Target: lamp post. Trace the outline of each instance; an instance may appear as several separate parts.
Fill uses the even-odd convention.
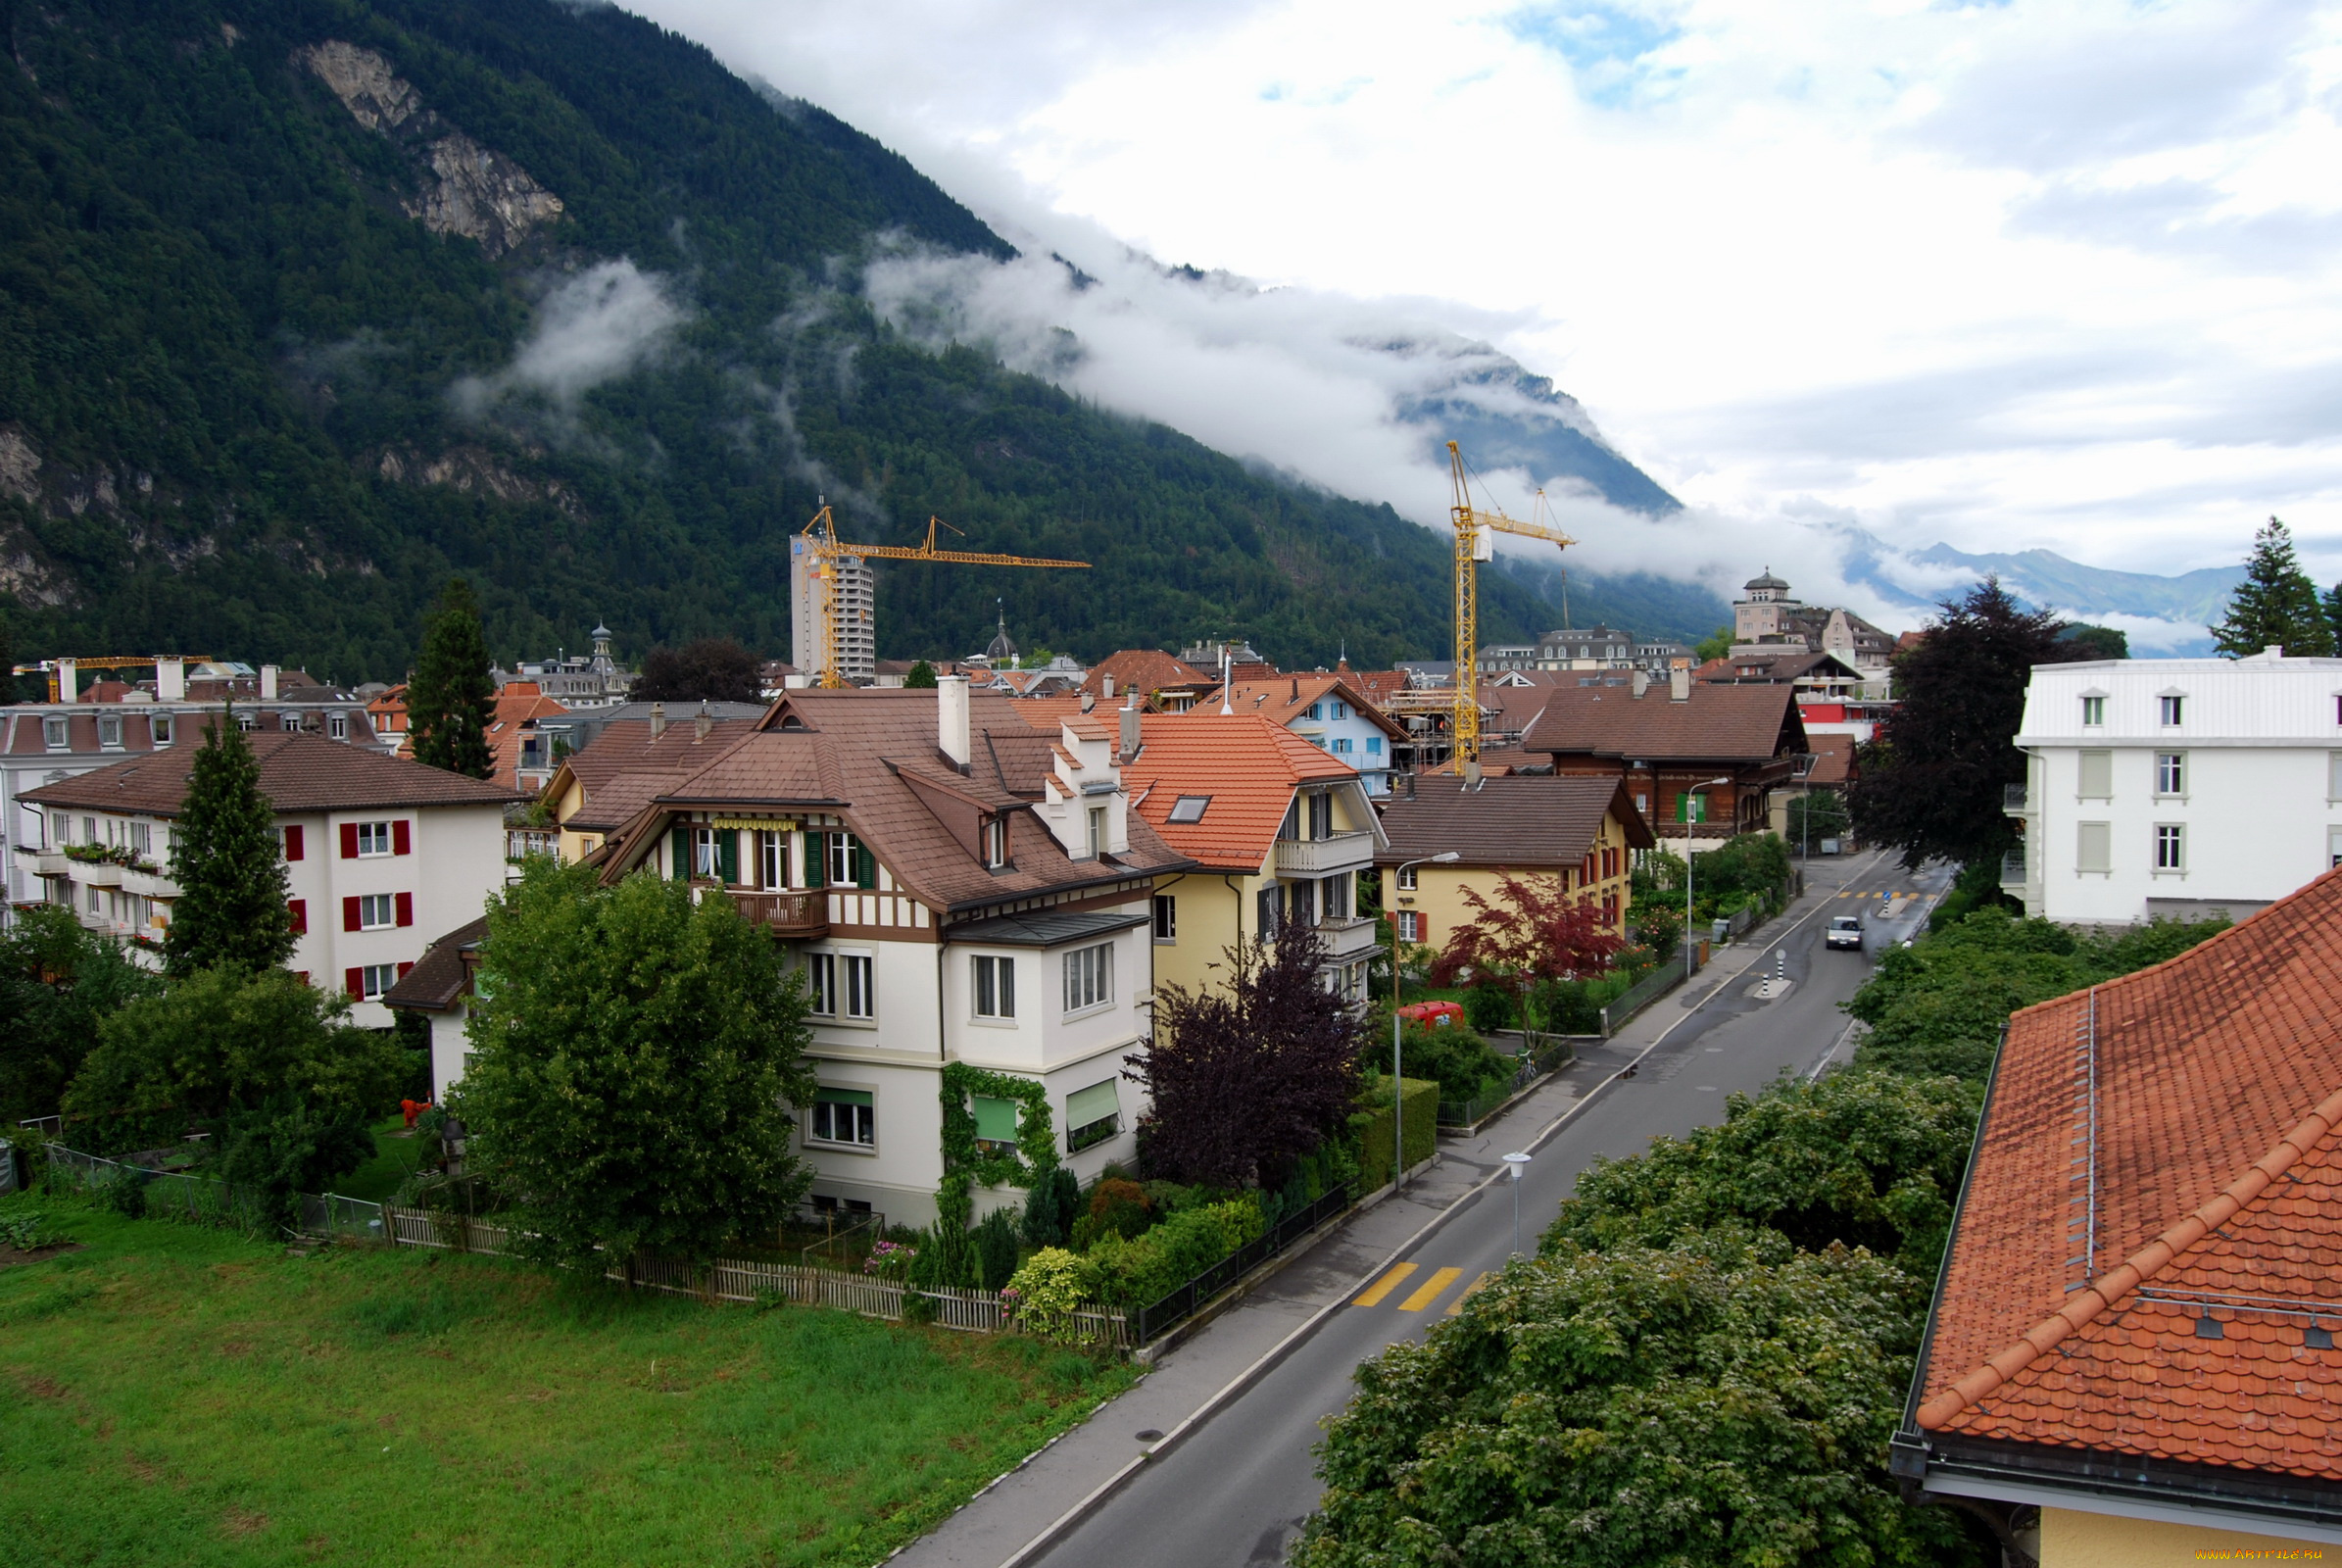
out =
[[[1402,1021],[1399,1015],[1401,993],[1397,910],[1387,909],[1392,933],[1392,1022],[1393,1030],[1394,1193],[1403,1181],[1404,1167],[1403,1137],[1403,1070]],[[1392,878],[1392,897],[1394,901],[1405,870],[1424,863],[1451,863],[1461,858],[1458,852],[1448,851],[1435,856],[1402,862],[1395,868]]]
[[[1696,972],[1695,952],[1692,942],[1692,898],[1693,827],[1704,813],[1704,803],[1699,800],[1698,792],[1730,783],[1730,777],[1721,776],[1695,785],[1686,786],[1683,793],[1686,830],[1685,854],[1686,891],[1686,920],[1683,938],[1687,980]],[[1695,804],[1702,808],[1695,811]]]
[[[1513,1190],[1513,1236],[1512,1256],[1520,1255],[1520,1186],[1526,1166],[1533,1156],[1525,1152],[1509,1152],[1502,1156],[1507,1169],[1508,1180]]]

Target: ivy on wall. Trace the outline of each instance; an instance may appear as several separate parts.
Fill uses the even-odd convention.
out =
[[[986,1186],[1010,1185],[1030,1189],[1058,1166],[1055,1136],[1046,1086],[1036,1081],[978,1068],[962,1062],[946,1063],[941,1079],[943,1176],[938,1197],[940,1227],[948,1236],[964,1230],[970,1217],[972,1185],[980,1181]],[[976,1120],[968,1101],[977,1095],[1018,1102],[1020,1109],[1015,1150],[985,1150],[978,1145]]]

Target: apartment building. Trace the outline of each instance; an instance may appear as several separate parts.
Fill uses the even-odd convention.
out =
[[[1382,907],[1391,913],[1400,940],[1439,948],[1481,912],[1464,895],[1471,891],[1490,907],[1503,907],[1498,886],[1500,876],[1557,878],[1566,892],[1600,911],[1605,924],[1624,937],[1631,919],[1633,852],[1656,846],[1651,828],[1617,778],[1516,775],[1483,777],[1476,784],[1448,773],[1410,779],[1406,790],[1387,804],[1381,816],[1388,843],[1375,858],[1382,882]],[[1455,853],[1451,862],[1433,862],[1434,856]]]
[[[1409,730],[1389,714],[1345,673],[1325,673],[1233,682],[1223,705],[1205,701],[1195,711],[1258,715],[1271,719],[1354,771],[1370,795],[1388,796],[1400,750],[1410,744]]]

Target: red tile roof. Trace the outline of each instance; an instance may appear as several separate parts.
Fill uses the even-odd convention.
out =
[[[1919,1392],[1917,1423],[1940,1441],[1978,1439],[2342,1481],[2342,1352],[2305,1344],[2305,1328],[2342,1329],[2342,871],[2334,872],[2168,963],[2015,1014],[1998,1061],[1976,1161],[1956,1228]],[[2203,1317],[2220,1324],[2220,1338],[2199,1337]]]
[[[1356,779],[1357,771],[1268,718],[1257,714],[1223,715],[1198,711],[1183,714],[1150,714],[1143,717],[1141,754],[1121,770],[1138,812],[1173,849],[1212,870],[1257,872],[1265,864],[1296,788],[1301,782]],[[1168,819],[1178,799],[1198,796],[1210,797],[1200,821],[1175,824]]]
[[[510,789],[351,744],[305,733],[260,731],[246,737],[258,763],[260,787],[279,813],[398,807],[498,805],[523,799]],[[183,728],[179,744],[25,792],[19,798],[29,804],[168,816],[175,814],[184,799],[201,732]]]
[[[1066,717],[1079,716],[1084,712],[1084,697],[1076,692],[1020,699],[1015,704],[1016,715],[1037,731],[1053,738],[1058,734],[1061,723]]]
[[[498,694],[488,735],[493,755],[492,779],[509,787],[519,788],[516,775],[523,742],[538,719],[567,714],[567,708],[543,694],[535,682],[510,681]],[[403,741],[402,754],[409,749]]]
[[[1308,706],[1327,700],[1342,700],[1392,737],[1404,739],[1407,732],[1384,714],[1380,707],[1353,684],[1347,675],[1329,673],[1305,675],[1283,675],[1261,680],[1233,680],[1227,702],[1237,715],[1259,714],[1283,725],[1302,719]],[[1219,705],[1215,702],[1197,706],[1217,713]]]

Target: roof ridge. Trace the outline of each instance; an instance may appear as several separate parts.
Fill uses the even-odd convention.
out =
[[[2128,1258],[2074,1296],[2046,1320],[1923,1403],[1915,1414],[1918,1426],[1927,1431],[1939,1429],[2027,1369],[2036,1360],[2144,1284],[2255,1200],[2342,1123],[2342,1089],[2336,1090],[2276,1142],[2275,1146],[2211,1200],[2170,1227]]]

